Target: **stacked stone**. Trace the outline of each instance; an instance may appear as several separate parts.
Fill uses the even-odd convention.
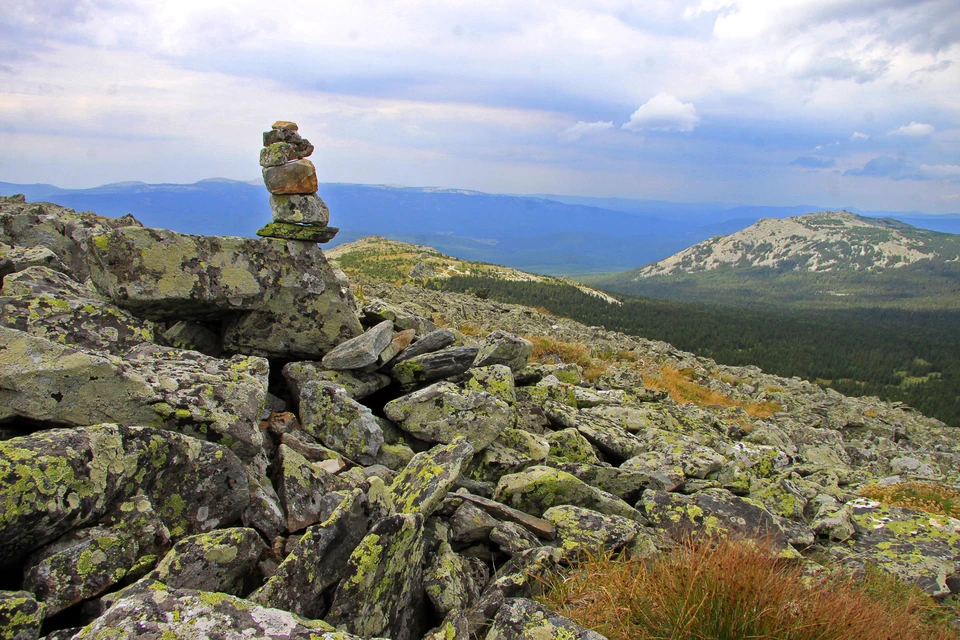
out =
[[[324,243],[334,238],[339,229],[328,226],[329,212],[327,205],[317,196],[318,183],[315,166],[308,158],[315,148],[310,142],[299,135],[296,123],[285,121],[276,121],[270,131],[264,132],[260,160],[265,185],[271,194],[270,199],[273,221],[256,232],[260,236]]]

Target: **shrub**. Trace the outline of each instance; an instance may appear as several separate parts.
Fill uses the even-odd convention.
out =
[[[869,588],[847,576],[836,575],[820,579],[807,579],[801,566],[775,557],[767,546],[727,540],[682,541],[676,548],[647,560],[625,559],[604,555],[592,556],[566,573],[546,582],[541,601],[549,607],[612,640],[679,639],[733,639],[848,640],[875,639],[932,640],[958,637],[945,622],[933,620],[929,613],[937,608],[936,602],[916,590],[893,589],[888,582],[876,582]]]

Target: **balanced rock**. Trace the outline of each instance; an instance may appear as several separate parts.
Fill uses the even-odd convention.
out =
[[[305,158],[311,155],[314,149],[313,145],[308,141],[301,138],[299,141],[291,142],[285,142],[281,141],[275,142],[263,148],[260,154],[260,165],[263,167],[274,167],[282,165],[286,163]]]
[[[277,195],[316,194],[318,187],[316,168],[310,160],[300,159],[278,166],[264,167],[262,173],[265,184],[270,193]]]
[[[297,195],[270,195],[270,204],[274,222],[297,224],[305,224],[319,226],[326,226],[329,221],[329,210],[326,204],[315,194]]]

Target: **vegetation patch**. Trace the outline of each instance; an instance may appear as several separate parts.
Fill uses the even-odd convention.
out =
[[[919,590],[876,572],[860,582],[840,572],[821,578],[806,577],[802,565],[775,557],[765,545],[728,540],[686,540],[670,551],[642,560],[595,554],[563,574],[546,580],[540,601],[548,607],[611,640],[682,639],[740,639],[755,638],[803,640],[860,640],[866,638],[930,640],[960,637],[949,624],[950,613]]]
[[[907,481],[887,485],[871,484],[861,489],[859,493],[863,496],[893,506],[903,507],[918,510],[937,515],[942,515],[960,519],[960,491],[937,484],[914,481]]]

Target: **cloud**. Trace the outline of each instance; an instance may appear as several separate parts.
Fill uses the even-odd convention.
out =
[[[560,135],[561,139],[568,142],[573,142],[585,136],[595,134],[613,128],[613,121],[602,121],[590,122],[578,121],[576,124],[563,131]]]
[[[802,156],[797,158],[790,163],[793,166],[797,166],[807,168],[828,168],[836,166],[836,161],[832,158],[820,158],[808,156]]]
[[[960,165],[937,165],[919,164],[901,157],[880,156],[869,161],[861,169],[851,169],[844,172],[844,176],[860,176],[889,178],[893,180],[960,180]]]
[[[794,73],[795,77],[813,80],[827,79],[834,80],[852,80],[858,84],[864,84],[878,79],[889,69],[889,61],[884,59],[857,60],[840,56],[833,56],[823,57],[815,56]]]
[[[639,107],[631,116],[629,121],[621,127],[626,130],[637,131],[653,130],[660,131],[673,131],[690,132],[697,126],[700,120],[695,107],[692,103],[684,103],[675,97],[661,92]]]
[[[911,137],[922,137],[931,135],[935,131],[935,127],[930,124],[913,121],[908,125],[904,125],[895,130],[890,131],[888,135],[899,135]]]
[[[855,132],[851,135],[850,140],[853,141],[862,140],[866,140],[870,138],[869,134],[865,134],[860,132]]]
[[[948,194],[941,197],[941,200],[949,201],[956,200],[960,200],[960,193],[955,193],[951,194]]]

